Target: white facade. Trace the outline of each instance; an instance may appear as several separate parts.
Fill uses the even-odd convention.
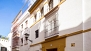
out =
[[[20,47],[19,45],[20,51],[42,51],[42,44],[39,43],[45,41],[45,39],[47,39],[57,35],[60,36],[64,36],[65,34],[65,36],[71,33],[76,32],[81,30],[85,31],[83,30],[86,30],[90,28],[91,30],[91,25],[90,27],[91,23],[90,24],[91,20],[91,15],[90,17],[91,9],[90,11],[91,7],[91,6],[89,6],[91,1],[86,0],[86,1],[79,0],[73,1],[75,0],[55,0],[51,1],[53,5],[53,8],[49,9],[50,8],[48,4],[49,2],[49,0],[43,0],[39,6],[34,10],[33,11],[31,14],[28,12],[29,8],[24,12],[17,22],[19,24],[18,27],[19,32],[20,36],[20,42],[19,40]],[[64,51],[91,51],[90,44],[91,41],[89,40],[91,35],[90,34],[91,32],[82,32],[82,33],[66,37],[66,45],[64,49],[66,50]],[[28,33],[29,35],[28,39],[31,40],[32,40],[32,42],[28,41],[26,41],[24,33],[25,34]],[[74,45],[74,47],[71,47],[72,42]],[[43,7],[43,11],[42,9]],[[41,12],[42,11],[44,12]],[[22,39],[24,40],[21,40]],[[31,46],[32,45],[34,46]]]
[[[30,34],[30,28],[29,27],[31,22],[30,19],[29,15],[30,17],[30,15],[28,11],[28,8],[21,16],[17,22],[19,25],[18,25],[19,37],[20,35],[19,44],[19,51],[28,51],[30,49],[30,45],[29,47],[30,43],[29,41],[27,45],[25,44],[27,43],[25,39],[25,35],[23,34],[27,33]],[[21,39],[23,38],[23,44],[21,40]]]
[[[9,51],[12,51],[11,47],[12,49],[12,33],[10,32],[7,37],[9,38],[8,40],[9,42],[8,44],[9,46],[8,45]]]
[[[77,1],[71,0],[67,0],[61,5],[60,6],[59,13],[59,17],[60,27],[59,28],[60,32],[60,36],[74,32],[81,30],[83,30],[83,23],[82,10],[83,12],[82,6],[82,2],[84,1],[80,0],[75,0]],[[74,35],[66,38],[66,44],[65,51],[83,51],[83,41],[84,43],[83,38],[83,34],[77,34],[79,35]],[[71,47],[72,42],[73,43],[75,43],[75,47]]]
[[[60,25],[59,30],[61,35],[64,34],[70,33],[73,32],[78,31],[83,29],[83,23],[82,10],[82,1],[80,0],[72,1],[74,0],[67,1],[69,0],[65,1],[62,5],[61,3],[58,13],[59,11],[59,17],[58,17]],[[68,26],[67,27],[67,25],[68,25]],[[69,30],[69,31],[68,32],[68,30]]]
[[[0,48],[3,47],[6,47],[7,49],[7,51],[10,51],[9,41],[6,39],[4,39],[0,38],[0,45],[1,43]],[[2,49],[0,49],[0,50],[1,50]]]
[[[66,46],[65,51],[83,51],[84,50],[83,47],[83,42],[84,44],[83,38],[83,34],[78,34],[80,35],[76,35],[69,37],[66,38]],[[71,47],[72,42],[73,43],[75,43],[75,47]]]
[[[90,7],[91,1],[89,0],[84,0],[83,4],[84,2],[83,6],[84,4],[83,9],[84,7],[83,11],[84,9],[83,14],[83,22],[84,24],[83,29],[85,30],[90,28],[91,30],[91,5]],[[84,51],[91,51],[91,47],[89,46],[91,46],[90,42],[91,44],[90,38],[91,40],[91,31],[84,33],[83,38],[84,36],[83,40],[84,38],[84,46],[83,47]]]
[[[48,16],[45,16],[49,18],[45,18],[40,21],[41,21],[36,24],[37,24],[30,28],[31,29],[31,33],[30,33],[31,34],[31,38],[32,38],[33,42],[32,44],[35,44],[44,41],[45,40],[45,31],[44,30],[45,28],[44,26],[45,26],[45,23],[48,19],[49,21],[56,18],[53,18],[55,15],[58,14],[59,28],[58,31],[59,31],[59,34],[57,35],[62,36],[66,34],[68,34],[73,32],[78,31],[83,29],[83,17],[82,17],[82,1],[80,0],[73,1],[73,0],[68,1],[68,0],[64,2],[60,5],[58,10],[53,10],[52,14],[50,14]],[[83,34],[80,34],[80,35],[74,35],[74,36],[68,37],[66,38],[66,47],[65,47],[65,51],[76,51],[78,49],[78,51],[83,51]],[[46,9],[48,9],[48,4],[47,3],[46,4],[44,4],[44,16],[46,14],[50,11]],[[59,0],[57,0],[55,1],[55,0],[53,0],[53,7],[56,7],[56,5],[58,5],[59,4]],[[35,30],[39,29],[39,37],[38,38],[35,38]],[[36,10],[41,8],[41,7],[43,7],[43,3],[42,4],[40,4],[40,6],[36,9],[31,15],[33,14],[33,15],[36,14]],[[30,50],[32,51],[36,51],[37,49],[36,47],[37,45],[34,46],[29,48],[31,48]],[[70,47],[70,45],[71,43],[75,43],[76,44],[76,47]],[[50,38],[51,36],[46,38]],[[44,3],[47,1],[44,1]],[[79,39],[76,39],[78,37]],[[34,49],[34,47],[36,48]],[[31,50],[33,48],[33,50]],[[52,32],[55,33],[55,32]],[[39,48],[40,49],[41,47]],[[47,23],[48,24],[48,22]],[[67,25],[69,25],[67,26]],[[50,27],[49,27],[50,28]],[[41,32],[42,32],[42,33]],[[55,36],[55,35],[54,35]],[[75,40],[74,39],[75,39]],[[80,45],[80,46],[79,46]],[[40,51],[40,50],[39,51]]]

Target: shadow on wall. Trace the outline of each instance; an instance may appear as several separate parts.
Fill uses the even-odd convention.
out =
[[[60,36],[61,35],[64,35],[70,33],[72,33],[78,31],[85,29],[83,28],[87,29],[91,28],[91,22],[90,24],[91,20],[91,17],[90,17],[84,22],[82,21],[78,26],[67,29],[59,31]],[[27,28],[24,33],[24,34],[27,33],[29,34],[29,38],[32,37],[31,32],[32,32],[36,32],[33,30],[31,31],[31,28],[28,28]],[[39,31],[40,35],[44,34],[42,37],[42,38],[45,37],[45,27],[40,33]],[[41,25],[38,25],[41,24],[41,22],[38,22],[40,23],[38,24],[36,24],[32,27],[34,27],[38,26],[38,28],[40,26],[41,27]],[[43,23],[45,23],[45,21],[42,22]],[[35,28],[32,28],[33,29]],[[37,28],[36,27],[36,29],[37,29]],[[39,29],[40,29],[40,28],[39,28]]]
[[[78,26],[64,30],[58,32],[63,35],[65,34],[72,33],[77,31],[84,30],[91,28],[91,17],[90,17],[84,22],[82,21]]]
[[[91,28],[91,16],[84,22],[83,23],[83,29],[87,29]]]

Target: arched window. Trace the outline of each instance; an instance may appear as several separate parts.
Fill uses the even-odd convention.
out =
[[[42,7],[41,10],[41,18],[44,14],[44,7]]]

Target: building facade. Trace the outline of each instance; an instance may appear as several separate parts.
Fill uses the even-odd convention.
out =
[[[12,23],[11,31],[12,35],[12,40],[11,38],[12,43],[11,41],[12,45],[11,43],[12,49],[10,50],[15,51],[19,51],[19,43],[20,35],[18,27],[19,27],[18,24],[19,26],[18,20],[22,14],[22,11],[20,11]]]
[[[12,35],[12,41],[11,39],[12,43],[12,51],[26,51],[27,47],[26,49],[27,46],[25,45],[29,44],[26,40],[24,33],[25,35],[27,31],[28,34],[31,34],[29,33],[30,31],[29,25],[30,27],[29,23],[31,23],[30,19],[29,15],[30,17],[30,13],[28,12],[28,8],[23,14],[22,11],[19,12],[16,17],[12,23],[11,31]],[[29,8],[30,8],[30,7],[29,6]],[[30,46],[29,47],[30,49]]]
[[[22,16],[21,15],[17,22],[18,24],[19,36],[20,34],[19,39],[19,50],[22,51],[91,51],[90,48],[90,43],[91,41],[89,40],[91,35],[90,36],[91,30],[91,25],[90,27],[91,23],[90,24],[91,20],[91,14],[90,16],[91,11],[90,9],[91,7],[89,5],[91,1],[86,0],[86,1],[79,0],[73,1],[75,0],[36,0],[34,4],[26,10]]]
[[[7,37],[0,37],[0,51],[10,51],[9,42]]]
[[[10,32],[7,37],[8,37],[9,44],[8,42],[8,44],[9,46],[8,45],[9,51],[12,51],[12,34],[14,33]]]
[[[77,1],[69,0],[71,1],[63,0],[37,0],[29,10],[29,11],[31,15],[30,17],[36,21],[32,23],[34,24],[30,27],[31,31],[30,31],[31,36],[30,36],[33,41],[30,45],[30,51],[73,51],[77,50],[79,51],[83,51],[83,33],[81,33],[83,29],[83,23],[82,25],[83,20],[82,15],[82,1],[76,0]],[[78,38],[80,39],[77,39]]]

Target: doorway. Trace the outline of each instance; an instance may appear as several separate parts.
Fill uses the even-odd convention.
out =
[[[48,49],[45,51],[57,51],[57,48],[53,48],[52,49]]]

